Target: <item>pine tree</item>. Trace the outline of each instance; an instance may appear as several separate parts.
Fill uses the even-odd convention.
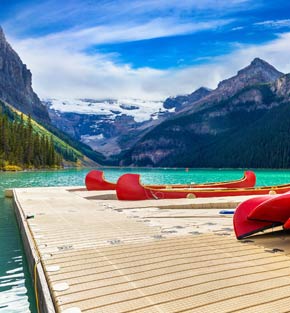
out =
[[[62,160],[61,156],[56,152],[52,136],[49,138],[43,134],[40,138],[38,133],[34,131],[30,115],[28,118],[26,123],[22,114],[19,120],[15,114],[10,113],[9,117],[15,117],[11,120],[9,119],[7,114],[3,112],[3,107],[0,106],[1,110],[0,119],[0,169],[4,169],[7,165],[12,166],[19,166],[23,168],[35,168],[48,167],[61,166]]]

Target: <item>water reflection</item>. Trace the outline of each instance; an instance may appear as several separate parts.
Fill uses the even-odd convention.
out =
[[[22,246],[13,210],[11,201],[3,198],[3,192],[1,189],[0,208],[0,312],[3,313],[36,312],[34,301],[33,291]]]

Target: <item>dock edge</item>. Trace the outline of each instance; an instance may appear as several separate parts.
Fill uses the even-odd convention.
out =
[[[39,310],[42,313],[56,313],[56,311],[52,299],[45,275],[44,270],[38,256],[37,249],[31,234],[22,209],[16,194],[15,189],[13,189],[13,205],[18,225],[20,231],[25,252],[28,264],[29,271],[32,279],[33,285],[35,284],[34,269],[36,263],[37,279],[37,284],[38,296],[37,294]]]

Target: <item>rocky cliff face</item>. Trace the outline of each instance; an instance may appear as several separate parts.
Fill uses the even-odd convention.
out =
[[[285,74],[287,75],[284,75],[275,81],[273,85],[272,86],[272,91],[276,93],[278,95],[282,97],[284,97],[288,99],[290,98],[290,74]]]
[[[167,98],[164,102],[163,106],[165,107],[163,108],[170,109],[175,108],[175,112],[177,112],[183,109],[187,109],[190,105],[204,98],[210,94],[211,90],[207,88],[203,87],[201,87],[192,93],[188,95],[184,95],[173,97]]]
[[[113,119],[110,116],[94,114],[84,114],[69,112],[61,112],[50,109],[49,110],[50,117],[54,126],[66,133],[76,140],[84,143],[88,145],[93,149],[109,157],[120,153],[124,150],[129,149],[137,140],[141,138],[148,129],[153,125],[155,121],[151,120],[143,122],[136,122],[132,116],[122,115],[118,116]]]
[[[239,90],[241,90],[247,86],[250,86],[255,84],[259,84],[273,82],[284,74],[277,70],[271,65],[263,60],[258,58],[255,58],[250,65],[239,71],[236,76],[230,78],[223,81],[218,84],[217,93],[220,93],[221,95],[228,96],[235,94]]]
[[[32,76],[30,70],[28,70],[25,64],[23,64],[20,58],[6,40],[4,33],[0,26],[0,99],[7,102],[24,113],[29,114],[37,120],[45,122],[50,122],[49,116],[46,108],[42,103],[32,88]]]

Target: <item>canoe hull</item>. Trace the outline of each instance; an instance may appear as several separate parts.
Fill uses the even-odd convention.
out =
[[[237,239],[242,239],[256,233],[272,227],[273,223],[271,222],[266,222],[254,220],[248,220],[248,216],[254,208],[265,201],[269,199],[269,195],[257,197],[242,202],[236,209],[233,219],[234,229]]]
[[[104,173],[101,171],[96,170],[92,170],[86,175],[85,179],[85,183],[87,190],[91,191],[92,190],[115,190],[116,188],[116,184],[106,181],[104,177]]]
[[[268,228],[283,225],[285,229],[290,229],[290,192],[288,192],[280,195],[269,195],[261,197],[253,198],[243,202],[238,206],[234,215],[234,228],[237,239],[241,239],[253,234],[257,233]]]
[[[202,188],[182,189],[178,188],[162,189],[157,189],[147,186],[143,186],[140,181],[140,174],[123,174],[119,179],[117,183],[116,193],[119,200],[137,200],[160,199],[196,198],[220,197],[229,196],[258,195],[263,195],[267,194],[272,193],[278,194],[283,193],[290,191],[290,184],[285,185],[275,186],[256,188],[238,188],[234,189],[228,188]]]
[[[253,220],[257,220],[269,222],[280,222],[284,224],[290,216],[290,193],[285,193],[281,195],[272,196],[259,205],[254,208],[248,215],[248,219]]]
[[[145,187],[156,189],[161,189],[172,188],[176,189],[195,188],[242,188],[253,187],[256,182],[256,177],[254,172],[250,171],[246,171],[241,179],[232,181],[222,182],[217,182],[201,184],[187,184],[165,185],[149,185]],[[96,170],[92,170],[86,175],[85,182],[86,186],[88,190],[116,190],[117,184],[106,181],[104,175],[103,171]]]

